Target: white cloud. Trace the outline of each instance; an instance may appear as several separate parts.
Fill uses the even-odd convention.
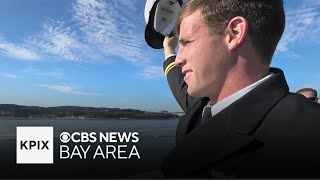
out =
[[[19,59],[24,60],[36,61],[41,59],[37,52],[34,51],[22,45],[11,43],[3,41],[0,41],[0,52],[2,52],[8,56],[10,57]]]
[[[136,65],[143,65],[151,60],[143,48],[146,44],[144,42],[144,35],[140,27],[145,26],[142,16],[140,22],[137,15],[141,10],[136,6],[141,5],[141,0],[119,0],[115,1],[95,0],[77,0],[72,2],[71,19],[67,19],[63,21],[49,18],[42,26],[42,30],[38,34],[27,37],[25,42],[19,45],[16,45],[14,50],[5,49],[13,56],[19,59],[40,59],[36,54],[41,54],[44,60],[65,60],[91,62],[99,60],[106,61],[113,61],[115,56]],[[21,49],[24,47],[33,47],[34,53],[27,49]]]
[[[133,0],[129,1],[125,0],[110,1],[98,0],[76,0],[72,5],[72,19],[63,21],[48,19],[42,26],[42,30],[38,34],[27,37],[25,45],[5,46],[9,54],[19,59],[39,59],[39,54],[43,55],[43,59],[49,60],[53,59],[60,60],[83,61],[88,62],[102,59],[105,61],[114,60],[114,55],[135,65],[144,65],[150,61],[150,56],[143,49],[146,45],[144,42],[144,32],[141,27],[145,26],[143,19],[144,18],[136,15],[142,10],[136,6],[142,3],[140,0]],[[34,47],[34,52],[27,49],[19,48],[25,46]]]
[[[138,32],[138,27],[136,15],[139,10],[135,7],[139,1],[127,1],[123,0],[115,1],[89,0],[77,0],[73,8],[74,12],[73,16],[74,20],[80,24],[80,29],[84,36],[84,41],[94,47],[96,53],[100,53],[106,55],[112,55],[120,57],[132,63],[142,64],[149,61],[149,60],[142,48],[144,40],[143,34]]]
[[[309,3],[301,4],[301,6],[294,9],[289,10],[286,14],[286,28],[283,36],[277,48],[277,52],[283,52],[288,53],[286,52],[291,51],[292,47],[299,41],[313,41],[318,42],[319,38],[320,30],[320,1],[309,1]]]
[[[73,91],[72,94],[82,95],[89,96],[103,96],[103,94],[97,93],[91,93],[79,91]]]
[[[63,93],[72,94],[80,95],[91,96],[103,96],[103,94],[95,93],[90,93],[76,90],[74,87],[67,85],[54,85],[40,84],[42,85],[37,85],[35,86],[46,88],[51,90],[56,91]]]
[[[148,66],[152,57],[151,50],[144,48],[147,46],[144,40],[144,30],[145,23],[141,11],[141,0],[133,0],[129,1],[125,0],[110,1],[100,0],[76,0],[72,2],[71,15],[72,19],[68,19],[61,21],[49,18],[44,23],[40,32],[33,35],[29,35],[21,44],[6,43],[0,36],[0,50],[8,55],[18,59],[35,60],[40,60],[40,58],[47,61],[59,61],[66,60],[80,62],[97,62],[95,61],[109,62],[113,61],[118,57],[134,65],[138,65],[144,67]],[[157,78],[163,76],[162,68],[152,66],[147,68],[139,75],[145,78]],[[62,79],[67,79],[62,71],[47,71],[39,70],[37,71],[32,71],[33,74],[41,76],[52,77]]]
[[[138,76],[148,79],[159,78],[165,77],[164,76],[163,68],[159,66],[148,66],[150,67],[146,67],[143,72],[139,73],[138,72]]]
[[[0,73],[0,76],[5,78],[12,79],[17,79],[21,77],[18,76],[13,74],[7,73]]]
[[[65,60],[80,61],[81,54],[77,54],[81,51],[81,44],[78,40],[77,34],[69,27],[65,27],[65,24],[62,22],[53,20],[49,20],[43,25],[43,29],[41,34],[34,36],[29,38],[28,43],[35,47],[37,47],[39,51],[47,55],[48,56],[52,56],[57,58],[61,58]]]
[[[47,85],[43,85],[39,87],[45,87],[49,89],[57,91],[66,93],[70,93],[72,92],[72,88],[71,86],[61,85],[53,85],[51,86]]]

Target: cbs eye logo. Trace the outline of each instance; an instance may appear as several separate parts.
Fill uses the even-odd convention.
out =
[[[87,142],[93,143],[97,141],[96,134],[95,132],[89,132],[91,133],[85,132],[74,132],[70,134],[71,133],[66,132],[62,132],[60,135],[60,141],[63,143],[67,143],[71,141],[71,142],[76,143],[89,143]]]
[[[69,133],[67,132],[62,132],[60,135],[60,141],[63,143],[68,143],[70,141],[71,137]]]

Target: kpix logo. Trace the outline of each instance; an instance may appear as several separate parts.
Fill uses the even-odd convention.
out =
[[[53,127],[17,127],[17,139],[16,143],[17,155],[17,159],[16,163],[19,164],[53,164]]]

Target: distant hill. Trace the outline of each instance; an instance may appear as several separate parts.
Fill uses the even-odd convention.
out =
[[[179,117],[175,114],[165,111],[159,112],[150,112],[133,109],[108,108],[81,107],[75,106],[67,106],[49,107],[27,106],[18,105],[12,104],[0,104],[0,118],[5,118],[9,117],[18,118],[59,118],[64,119],[62,118],[71,119],[89,119],[93,118],[100,119],[174,119]]]

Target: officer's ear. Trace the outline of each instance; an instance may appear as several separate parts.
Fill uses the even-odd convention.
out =
[[[248,30],[249,28],[248,23],[246,19],[240,16],[237,16],[230,20],[227,26],[225,31],[226,35],[226,41],[227,45],[230,50],[233,50],[237,48],[242,44],[243,44],[246,39],[248,36]]]

